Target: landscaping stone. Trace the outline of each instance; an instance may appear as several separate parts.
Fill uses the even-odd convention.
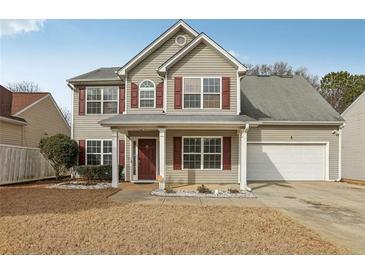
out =
[[[68,189],[105,189],[112,188],[112,187],[111,183],[103,182],[92,184],[88,184],[77,182],[62,182],[64,183],[60,183],[49,186],[49,188]]]
[[[228,191],[216,191],[213,193],[200,193],[196,191],[178,190],[173,193],[168,193],[163,190],[158,189],[151,192],[151,195],[157,196],[170,197],[186,197],[207,198],[256,198],[256,197],[252,192],[246,191],[242,191],[238,193],[232,193]]]

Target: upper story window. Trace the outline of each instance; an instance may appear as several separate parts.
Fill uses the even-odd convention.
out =
[[[86,90],[86,94],[87,114],[113,114],[118,112],[118,87],[87,87]]]
[[[155,93],[156,95],[155,85],[153,81],[149,80],[145,80],[140,83],[139,91],[140,89],[139,102],[139,107],[142,108],[155,108]]]
[[[184,80],[184,108],[189,108],[212,109],[221,109],[221,77],[185,77]]]

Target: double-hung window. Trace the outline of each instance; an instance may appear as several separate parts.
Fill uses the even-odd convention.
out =
[[[183,169],[222,169],[222,137],[183,137]]]
[[[86,151],[87,165],[111,165],[112,163],[112,141],[110,140],[87,140],[86,145]]]
[[[154,108],[155,106],[155,93],[156,93],[155,89],[155,85],[153,81],[149,80],[144,80],[140,85],[140,96],[139,107],[142,108]]]
[[[189,108],[212,109],[219,109],[221,106],[221,77],[185,77],[184,80],[184,108]]]
[[[87,113],[88,114],[113,114],[118,112],[118,87],[88,87],[86,90]]]

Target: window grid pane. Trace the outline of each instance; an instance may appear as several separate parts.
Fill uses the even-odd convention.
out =
[[[184,93],[191,94],[200,94],[201,92],[201,78],[184,78]]]
[[[90,114],[100,114],[101,112],[101,103],[99,102],[87,102],[87,113]]]
[[[104,114],[108,114],[117,113],[118,103],[116,102],[104,102],[103,105],[103,112]]]
[[[192,94],[185,94],[184,97],[184,107],[187,108],[200,108],[201,100],[201,96],[199,93],[198,95]]]
[[[206,108],[220,108],[220,95],[218,94],[204,94],[203,101],[203,107]]]
[[[117,101],[118,99],[118,89],[115,87],[105,87],[103,91],[103,100],[106,101]]]
[[[203,92],[206,93],[220,93],[220,78],[203,78]]]
[[[100,165],[101,163],[101,155],[99,154],[87,154],[87,165]]]

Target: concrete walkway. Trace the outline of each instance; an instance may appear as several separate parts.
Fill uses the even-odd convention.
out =
[[[152,190],[158,188],[157,184],[136,185],[132,184],[121,184],[122,190],[109,198],[117,202],[158,205],[173,205],[220,206],[259,207],[266,207],[275,208],[318,233],[324,238],[340,246],[347,248],[355,253],[361,254],[365,254],[365,187],[342,183],[328,182],[260,183],[249,184],[257,198],[182,198],[184,197],[173,198],[167,197],[165,198],[148,195]]]

